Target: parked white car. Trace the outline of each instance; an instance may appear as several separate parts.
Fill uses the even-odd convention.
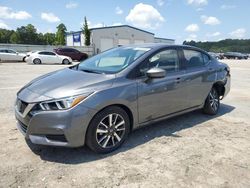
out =
[[[43,63],[48,64],[70,64],[72,63],[72,59],[69,57],[61,55],[59,55],[53,52],[49,51],[38,51],[28,54],[25,60],[28,63],[39,64]]]
[[[0,49],[0,60],[3,61],[25,61],[26,54],[17,52],[11,49]]]

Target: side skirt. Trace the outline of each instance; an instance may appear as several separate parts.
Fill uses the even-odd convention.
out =
[[[204,105],[204,104],[201,105],[189,108],[184,110],[169,114],[165,116],[164,116],[154,119],[141,123],[137,126],[136,125],[134,130],[142,127],[148,125],[164,120],[174,117],[190,112],[195,110],[202,109]]]

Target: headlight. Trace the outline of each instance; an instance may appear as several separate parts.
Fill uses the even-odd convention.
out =
[[[52,101],[43,102],[39,104],[42,110],[63,110],[71,108],[75,106],[88,97],[90,94],[88,95],[83,95],[70,97],[56,100]]]

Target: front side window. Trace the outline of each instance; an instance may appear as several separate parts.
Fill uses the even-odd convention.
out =
[[[177,50],[176,50],[170,49],[172,50],[165,50],[161,52],[158,53],[149,59],[149,68],[158,67],[163,69],[167,71],[165,72],[173,72],[178,70],[179,66],[179,60]]]
[[[16,53],[16,52],[12,50],[8,50],[7,53],[17,54]]]
[[[42,55],[46,55],[46,52],[39,52],[38,54]]]
[[[127,67],[131,64],[138,58],[150,50],[150,48],[146,48],[128,47],[123,47],[119,48],[116,48],[109,50],[105,52],[92,57],[86,60],[78,65],[78,70],[87,71],[97,72],[102,73],[115,73],[119,72]]]
[[[55,53],[51,52],[47,52],[47,55],[53,56],[57,55]]]
[[[144,76],[147,70],[148,70],[154,67],[162,68],[162,69],[166,70],[167,73],[171,72],[175,72],[179,70],[179,61],[178,54],[177,50],[173,49],[166,49],[168,50],[161,51],[154,55],[146,61],[146,63],[141,64],[139,67],[139,73],[137,73],[137,76]]]
[[[184,58],[185,62],[187,68],[191,68],[200,67],[205,65],[203,54],[201,52],[193,50],[183,50],[184,54]]]

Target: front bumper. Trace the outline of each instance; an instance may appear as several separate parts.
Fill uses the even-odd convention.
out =
[[[76,147],[83,146],[85,142],[85,137],[88,125],[96,112],[95,110],[85,107],[82,103],[69,110],[47,111],[42,111],[37,113],[33,115],[30,112],[26,113],[20,113],[17,108],[17,105],[15,108],[15,114],[17,121],[17,125],[18,129],[22,132],[26,139],[29,139],[32,143],[37,144],[44,145],[57,146]]]
[[[230,90],[231,86],[231,77],[230,73],[228,73],[226,78],[226,82],[224,86],[225,90],[223,98],[226,97]]]

